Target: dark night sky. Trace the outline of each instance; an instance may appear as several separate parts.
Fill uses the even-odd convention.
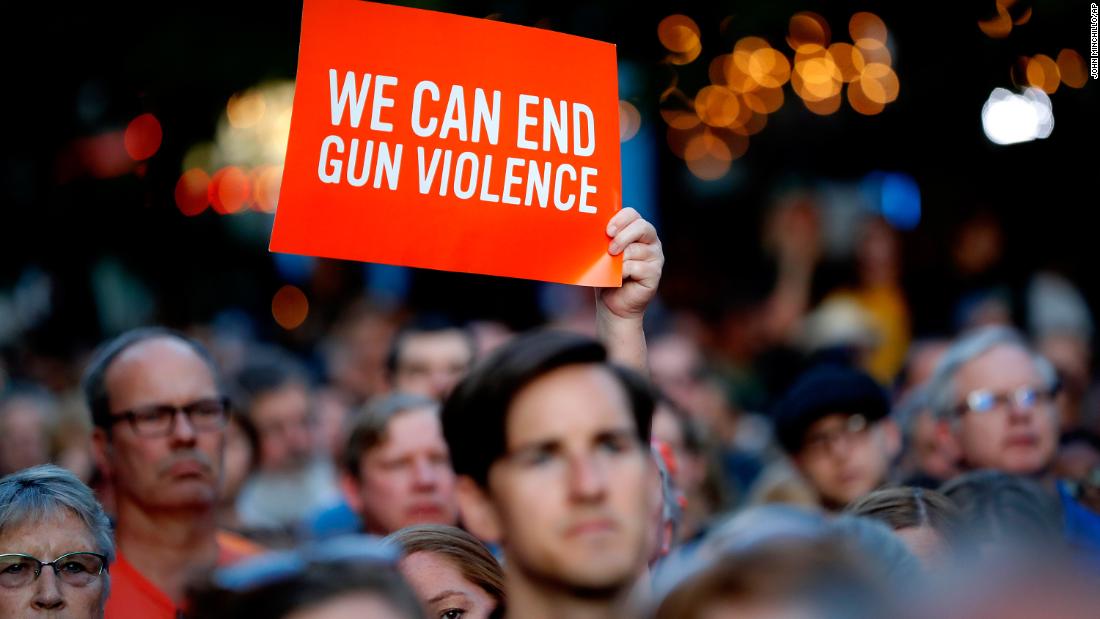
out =
[[[1010,271],[1022,273],[1041,266],[1058,266],[1084,288],[1095,308],[1100,306],[1100,281],[1092,273],[1090,211],[1096,207],[1096,85],[1092,79],[1082,91],[1063,87],[1052,96],[1056,125],[1049,140],[996,148],[981,134],[980,109],[993,87],[1011,87],[1008,70],[1016,57],[1071,48],[1088,56],[1088,2],[1034,1],[1032,21],[1001,41],[987,38],[975,23],[993,12],[994,2],[776,2],[688,2],[650,8],[637,3],[485,2],[430,2],[418,6],[530,25],[541,21],[554,29],[617,43],[620,58],[645,70],[645,95],[638,101],[644,122],[663,135],[656,99],[672,79],[655,32],[661,18],[674,12],[690,15],[702,28],[704,51],[698,62],[675,70],[686,93],[706,84],[706,62],[745,35],[763,36],[781,50],[789,16],[802,9],[820,12],[833,27],[834,40],[847,39],[847,20],[855,11],[870,10],[881,16],[891,31],[902,95],[879,116],[864,118],[846,106],[829,118],[808,113],[787,86],[787,102],[737,163],[741,182],[718,191],[700,192],[662,142],[659,146],[658,201],[669,260],[668,277],[685,281],[673,302],[696,302],[715,279],[737,280],[755,262],[761,209],[777,183],[824,178],[853,181],[876,169],[908,172],[920,184],[925,220],[906,239],[911,300],[918,311],[941,311],[927,275],[946,268],[947,234],[953,224],[979,206],[993,210],[1006,226]],[[249,3],[36,4],[9,18],[2,41],[5,60],[4,146],[0,159],[0,291],[28,265],[35,264],[55,275],[62,309],[50,326],[57,338],[99,336],[88,311],[88,266],[100,255],[118,256],[157,292],[162,320],[179,323],[203,319],[229,302],[262,311],[277,281],[265,249],[238,243],[214,213],[186,219],[176,211],[172,196],[184,151],[194,143],[210,139],[229,96],[266,79],[294,77],[301,4]],[[154,112],[165,128],[165,143],[141,173],[105,180],[58,181],[59,158],[71,140],[120,127],[141,112]],[[482,291],[470,312],[491,311],[504,295],[530,296],[530,284],[469,277],[420,274],[413,295],[430,306],[457,289]],[[725,35],[718,24],[732,15]]]

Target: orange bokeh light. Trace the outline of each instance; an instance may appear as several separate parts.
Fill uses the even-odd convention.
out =
[[[742,96],[745,106],[750,110],[759,114],[768,114],[776,112],[783,104],[784,100],[783,88],[772,88],[770,89],[762,88],[750,93],[746,93]],[[740,124],[747,122],[747,117],[746,120]]]
[[[854,110],[859,113],[865,115],[875,115],[880,113],[885,109],[885,104],[872,100],[866,93],[864,89],[864,79],[860,78],[849,84],[847,94],[849,103]],[[881,88],[873,79],[869,79],[868,82],[875,82],[876,87]]]
[[[283,170],[283,165],[265,165],[254,170],[252,177],[252,186],[255,208],[261,212],[274,213],[276,209],[280,189]]]
[[[126,128],[124,136],[124,144],[127,154],[136,161],[141,161],[152,157],[160,147],[163,135],[161,125],[154,115],[150,113],[144,113],[133,119]]]
[[[876,47],[871,41],[877,42],[879,47],[885,46],[888,36],[888,31],[883,20],[873,13],[865,12],[857,12],[849,19],[849,32],[852,40],[858,42],[862,40],[866,41],[865,47]]]
[[[988,36],[992,38],[1005,38],[1010,34],[1013,26],[1013,21],[1009,15],[1007,9],[1000,3],[996,5],[997,15],[988,20],[982,20],[978,22],[979,29]]]
[[[708,76],[712,84],[717,85],[728,85],[728,75],[729,67],[732,63],[732,54],[722,54],[713,58],[708,67]]]
[[[831,38],[831,33],[829,25],[821,15],[813,12],[803,11],[792,16],[789,22],[789,33],[787,39],[788,44],[793,50],[798,51],[805,45],[817,45],[823,47],[828,46]]]
[[[209,204],[209,187],[212,179],[204,170],[193,168],[183,173],[177,183],[174,193],[175,201],[181,213],[187,216],[195,216],[204,211]]]
[[[696,113],[703,122],[713,127],[722,127],[730,125],[738,115],[741,106],[735,94],[726,87],[711,85],[700,90],[695,99],[695,105]]]
[[[820,101],[836,96],[841,90],[841,73],[835,62],[827,55],[821,58],[814,58],[797,64],[791,78],[792,86],[797,94],[805,100]]]
[[[1026,72],[1027,80],[1030,85],[1041,89],[1048,94],[1052,94],[1056,92],[1061,82],[1061,77],[1059,66],[1053,59],[1046,55],[1042,54],[1038,54],[1028,62]]]
[[[661,43],[671,52],[681,54],[690,52],[701,45],[701,36],[699,28],[691,18],[684,15],[676,14],[664,18],[658,25],[658,36]]]
[[[685,160],[690,171],[697,177],[703,180],[716,180],[724,176],[729,171],[733,157],[728,144],[723,140],[708,130],[704,130],[689,141],[685,151]]]
[[[679,53],[675,52],[667,55],[666,59],[670,64],[677,65],[684,65],[689,64],[697,59],[701,53],[702,49],[701,44],[699,44],[685,52]]]
[[[876,63],[889,65],[893,62],[889,48],[871,39],[864,38],[857,41],[855,47],[859,52],[865,64],[869,64]]]
[[[790,78],[790,64],[786,57],[776,49],[768,47],[756,50],[749,56],[747,72],[751,78],[763,88],[781,88]]]
[[[867,65],[860,77],[860,86],[865,94],[871,101],[881,104],[891,103],[897,98],[900,88],[899,81],[895,72],[888,66],[876,63]]]
[[[819,100],[803,99],[803,103],[807,109],[816,114],[824,116],[833,114],[839,110],[841,102],[841,94],[838,89],[837,93],[827,98]]]
[[[768,116],[765,114],[761,114],[753,112],[747,120],[739,125],[732,126],[729,128],[732,132],[742,136],[749,136],[757,134],[766,127]]]
[[[290,285],[284,285],[274,295],[272,301],[272,315],[277,324],[287,330],[292,330],[300,326],[308,318],[309,304],[306,295],[297,287]]]
[[[1085,62],[1082,56],[1074,50],[1070,49],[1064,49],[1058,54],[1057,63],[1062,80],[1067,86],[1078,89],[1084,87],[1088,80],[1088,74]]]
[[[850,44],[839,42],[831,45],[828,49],[828,53],[833,60],[841,74],[841,80],[846,83],[849,83],[858,77],[866,63],[860,49]]]
[[[701,122],[695,110],[694,102],[688,99],[684,93],[678,89],[672,88],[663,93],[660,99],[660,114],[667,124],[672,128],[680,130],[687,130],[698,126]]]
[[[688,143],[697,135],[701,133],[705,130],[705,126],[700,123],[697,127],[686,129],[680,129],[670,126],[667,131],[666,135],[666,139],[670,149],[673,154],[680,159],[684,159]]]
[[[236,166],[228,166],[217,171],[212,178],[209,187],[208,195],[210,203],[218,214],[233,214],[239,212],[246,204],[251,193],[249,178],[242,169]]]

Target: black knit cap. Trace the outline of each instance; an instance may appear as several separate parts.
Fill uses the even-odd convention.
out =
[[[862,415],[869,423],[881,419],[889,413],[890,405],[886,392],[873,378],[864,372],[848,366],[830,364],[815,366],[800,376],[775,408],[773,416],[777,441],[788,453],[795,454],[801,449],[806,431],[815,422],[829,415],[838,413]]]

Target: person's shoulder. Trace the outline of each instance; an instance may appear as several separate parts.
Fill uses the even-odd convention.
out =
[[[230,565],[263,552],[267,549],[255,542],[239,534],[226,530],[217,530],[216,539],[218,547],[218,556],[217,565],[222,566]]]
[[[111,587],[104,614],[105,619],[130,619],[134,617],[145,619],[176,619],[178,610],[171,599],[133,567],[120,553],[109,568],[111,579]]]

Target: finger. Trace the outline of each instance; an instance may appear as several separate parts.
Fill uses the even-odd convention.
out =
[[[617,212],[610,220],[606,228],[606,232],[608,236],[614,237],[618,231],[622,230],[632,222],[641,217],[636,210],[630,207],[626,207]]]
[[[655,243],[658,239],[656,230],[650,222],[639,218],[634,220],[628,225],[617,233],[612,240],[609,246],[609,251],[612,255],[616,255],[621,251],[631,244],[636,242],[647,243]]]
[[[656,287],[660,279],[661,273],[661,267],[653,262],[632,261],[630,262],[624,262],[622,270],[624,281],[628,279],[646,288],[652,289]]]
[[[660,243],[632,243],[626,247],[622,254],[625,261],[636,260],[652,260],[662,255],[662,251]]]

